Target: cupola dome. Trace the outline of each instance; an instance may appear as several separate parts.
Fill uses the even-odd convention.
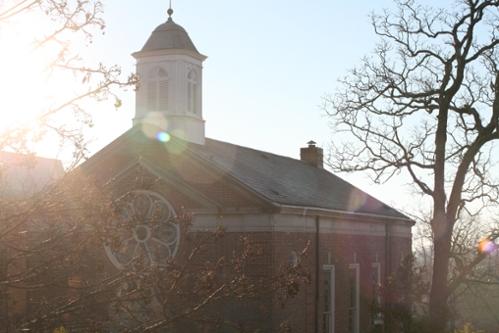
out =
[[[175,23],[170,16],[167,21],[156,28],[152,33],[140,52],[144,52],[170,49],[185,50],[189,50],[199,54],[199,53],[185,29],[181,26]]]

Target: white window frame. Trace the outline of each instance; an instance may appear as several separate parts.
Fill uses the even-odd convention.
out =
[[[329,331],[324,333],[335,333],[335,265],[323,265],[323,271],[329,273],[328,278],[329,276],[329,291],[330,293],[329,298],[330,302],[329,307],[329,311],[324,311],[322,317],[323,321],[327,318],[329,322],[328,323]]]
[[[372,263],[372,269],[376,272],[372,275],[375,276],[376,280],[374,284],[376,288],[379,288],[381,285],[381,263],[379,262],[376,262]],[[378,305],[381,305],[381,294],[378,292],[376,292],[376,300]]]
[[[353,309],[354,310],[352,331],[348,333],[359,333],[360,331],[360,275],[360,264],[355,263],[348,266],[349,270],[354,270],[355,278],[355,292],[354,299],[355,305],[352,307],[349,306],[349,311]],[[348,319],[350,320],[350,315]],[[350,322],[349,325],[350,328]]]
[[[377,289],[374,290],[374,295],[377,306],[381,307],[382,305],[382,296],[380,291],[381,283],[382,285],[381,274],[381,263],[377,261],[377,262],[372,263],[373,274],[372,275],[376,279],[373,284],[373,287]],[[383,319],[383,314],[381,310],[380,311],[380,312],[374,314],[373,321],[373,325],[383,325],[384,320]]]

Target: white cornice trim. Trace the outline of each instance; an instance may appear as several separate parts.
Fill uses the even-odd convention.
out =
[[[314,234],[316,230],[315,218],[312,216],[305,216],[274,214],[253,214],[221,216],[212,214],[193,214],[193,219],[191,229],[194,232],[212,232],[221,227],[227,232],[272,232],[295,233]],[[338,220],[331,218],[322,218],[319,222],[319,233],[324,234],[336,234],[386,237],[388,227],[390,237],[391,236],[406,238],[410,239],[412,235],[410,226],[406,224],[389,225],[372,222],[354,222],[350,220]]]
[[[279,209],[282,214],[289,214],[305,216],[315,216],[351,218],[360,218],[358,217],[368,218],[374,220],[378,220],[381,222],[388,220],[393,221],[397,221],[407,223],[415,224],[415,222],[409,218],[405,218],[389,216],[373,214],[368,213],[350,212],[339,210],[330,209],[314,207],[297,206],[289,205],[285,205],[274,203],[275,206],[279,208]]]
[[[208,58],[208,57],[202,54],[194,52],[194,51],[183,49],[164,49],[162,50],[144,51],[140,51],[132,53],[132,55],[135,59],[139,59],[149,57],[151,57],[169,55],[186,55],[196,59],[202,62]]]

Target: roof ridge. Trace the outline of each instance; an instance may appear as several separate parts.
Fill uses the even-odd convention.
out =
[[[77,169],[81,169],[90,168],[96,163],[98,158],[107,152],[115,148],[115,146],[122,144],[123,139],[129,136],[138,131],[137,125],[127,130],[99,150],[95,153],[88,159],[83,162],[77,166]]]
[[[293,160],[293,161],[302,163],[311,167],[316,168],[303,161],[299,159],[295,158],[289,156],[281,155],[271,152],[258,149],[240,145],[215,139],[207,138],[206,139],[206,140],[215,141],[221,143],[230,145],[242,148],[248,150],[250,150],[261,153],[264,153],[282,158]],[[318,169],[318,170],[322,170],[328,173],[332,174],[332,173],[325,169],[315,168]]]

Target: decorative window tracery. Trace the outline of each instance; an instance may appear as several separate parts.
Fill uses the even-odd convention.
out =
[[[159,194],[151,191],[137,190],[128,193],[116,202],[118,217],[112,227],[117,239],[105,245],[105,249],[109,259],[118,269],[132,269],[135,263],[165,266],[170,258],[174,257],[178,249],[180,233],[173,207]]]

